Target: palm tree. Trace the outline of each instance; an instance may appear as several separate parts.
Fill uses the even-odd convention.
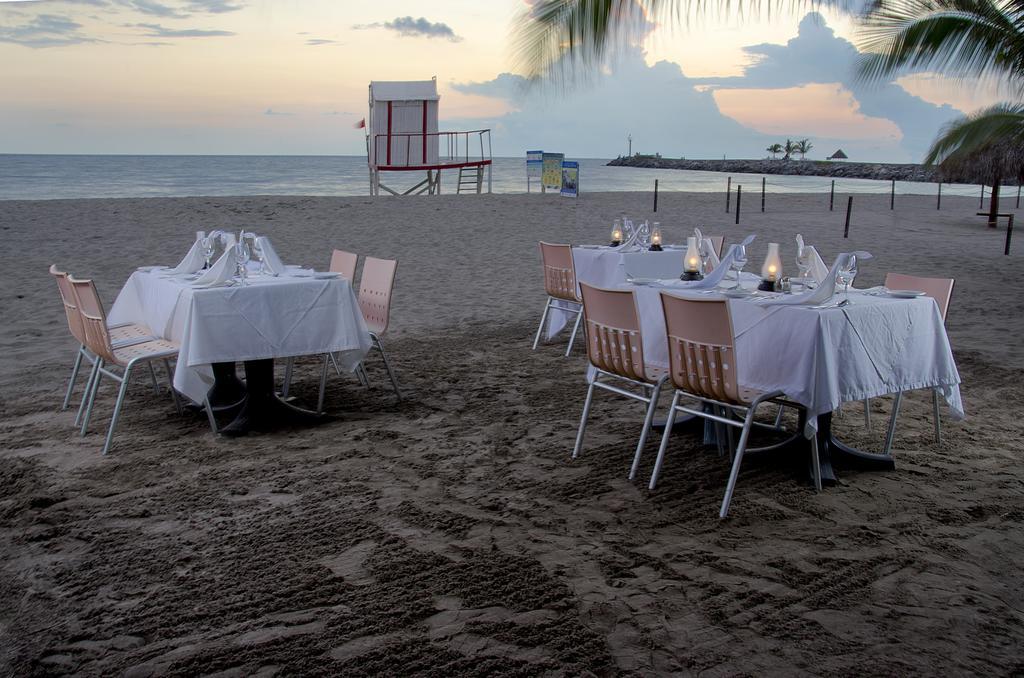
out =
[[[799,153],[801,157],[801,160],[805,159],[806,154],[813,148],[813,144],[806,138],[799,141],[794,144],[794,152]]]
[[[765,149],[772,155],[772,159],[776,159],[779,153],[783,151],[782,145],[778,143],[775,143]]]
[[[796,146],[792,140],[787,139],[783,148],[785,154],[782,160],[790,160],[793,153],[796,152]]]
[[[924,160],[926,164],[948,161],[960,164],[973,154],[984,153],[996,146],[1020,146],[1024,139],[1024,0],[874,0],[864,17],[861,46],[870,52],[860,63],[860,76],[870,80],[887,79],[909,69],[937,71],[959,79],[1004,80],[1017,101],[1004,103],[976,112],[948,125],[934,141]],[[998,211],[998,189],[994,188],[990,212],[993,216]]]

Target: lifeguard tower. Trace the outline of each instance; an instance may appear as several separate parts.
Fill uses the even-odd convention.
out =
[[[435,77],[427,81],[374,81],[369,84],[369,112],[366,138],[371,195],[380,195],[382,190],[393,195],[441,194],[441,170],[459,170],[456,193],[470,192],[483,193],[485,171],[487,192],[491,193],[491,142],[489,129],[445,132],[438,131],[438,115],[439,99]],[[402,192],[384,184],[382,174],[386,172],[425,172],[425,179]]]

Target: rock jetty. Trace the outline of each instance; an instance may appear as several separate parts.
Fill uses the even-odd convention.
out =
[[[606,163],[611,166],[708,171],[731,173],[813,176],[848,178],[926,182],[938,182],[938,173],[934,167],[915,164],[864,163],[844,161],[789,160],[775,159],[695,160],[666,158],[656,155],[635,155],[631,157],[621,157]]]

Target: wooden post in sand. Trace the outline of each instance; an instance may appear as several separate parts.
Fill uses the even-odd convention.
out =
[[[727,194],[726,203],[726,213],[730,212],[731,188],[731,177],[727,177],[727,187],[726,196]]]
[[[938,185],[937,201],[937,205],[936,209],[940,211],[941,205],[941,200],[942,184],[940,181]]]
[[[979,210],[983,208],[984,196],[984,185],[981,185],[981,191],[979,201]]]
[[[1016,208],[1020,208],[1021,188],[1020,184],[1018,187],[1016,202]]]
[[[1005,242],[1004,251],[1004,255],[1009,255],[1010,245],[1013,227],[1014,215],[1010,213],[1008,220]]]
[[[741,196],[742,186],[738,184],[737,189],[737,198],[736,209],[735,222],[738,226],[740,220],[741,202]]]
[[[658,188],[659,182],[656,178],[654,186],[654,199],[653,210],[656,214],[658,205]]]
[[[848,205],[846,215],[844,233],[844,238],[848,238],[850,223],[851,214],[852,210],[853,196],[851,195],[848,199]]]
[[[835,184],[834,178],[831,182],[830,201],[830,205],[829,207],[830,211],[833,211],[834,204]]]
[[[891,183],[891,192],[890,209],[892,210],[894,209],[895,191],[895,179],[893,179]]]
[[[761,206],[762,213],[765,212],[765,200],[766,178],[762,176]],[[1018,192],[1018,203],[1019,201],[1019,190]]]

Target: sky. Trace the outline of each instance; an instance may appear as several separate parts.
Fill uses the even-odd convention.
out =
[[[857,35],[854,18],[836,13],[801,12],[764,17],[710,16],[684,26],[655,25],[619,50],[593,77],[569,87],[529,86],[517,72],[510,36],[527,0],[380,0],[373,2],[345,0],[0,0],[0,153],[237,154],[364,154],[364,132],[352,126],[367,114],[367,84],[372,80],[418,80],[438,77],[442,129],[491,128],[494,155],[517,156],[532,148],[565,152],[568,157],[613,157],[626,153],[631,135],[633,151],[691,158],[758,158],[772,142],[808,138],[814,146],[808,158],[823,158],[840,147],[855,161],[918,162],[943,123],[1000,99],[992,87],[950,81],[932,73],[910,73],[889,82],[866,86],[854,77]]]

